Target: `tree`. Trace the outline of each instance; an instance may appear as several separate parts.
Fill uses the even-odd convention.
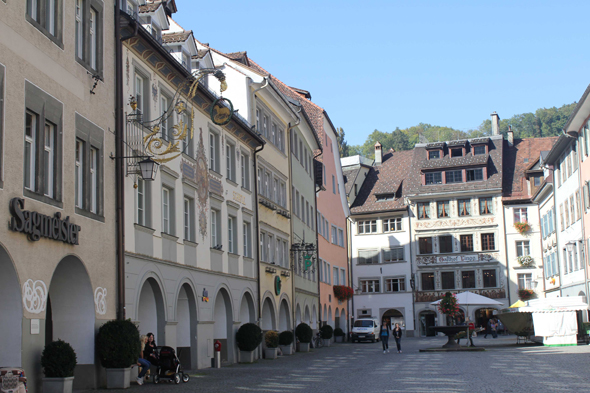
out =
[[[342,127],[338,127],[336,131],[337,136],[337,140],[339,149],[340,157],[345,157],[349,156],[349,147],[345,139],[345,133]]]
[[[396,151],[409,150],[410,146],[409,138],[408,135],[397,127],[392,133],[391,139],[392,143],[392,148],[396,150]]]

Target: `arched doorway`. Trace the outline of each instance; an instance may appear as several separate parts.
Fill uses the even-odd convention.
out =
[[[474,322],[476,327],[480,327],[487,328],[487,324],[488,320],[492,318],[493,314],[496,309],[492,308],[481,308],[476,310],[474,314],[475,316],[475,322]]]
[[[165,313],[165,307],[163,293],[158,282],[152,276],[144,281],[141,290],[138,305],[138,316],[139,330],[141,334],[153,333],[154,334],[157,345],[162,345],[166,344],[165,329],[166,320]]]
[[[198,360],[197,353],[197,318],[196,311],[197,309],[196,298],[192,288],[189,284],[185,283],[180,289],[177,300],[176,317],[177,315],[177,354],[183,367],[187,369],[192,369],[192,364],[196,365]]]
[[[340,313],[338,309],[336,307],[335,311],[334,320],[334,329],[339,328],[340,328]]]
[[[312,310],[311,321],[311,325],[312,329],[317,329],[317,311],[316,306],[314,303]]]
[[[0,359],[0,365],[13,366],[21,366],[22,324],[23,317],[22,302],[19,280],[10,257],[4,248],[0,246],[0,332]],[[44,291],[43,297],[47,296]]]
[[[290,330],[291,330],[291,323],[289,309],[288,304],[286,299],[283,299],[280,304],[279,311],[279,332]]]
[[[296,308],[296,326],[297,326],[302,322],[301,317],[301,309],[299,303]]]
[[[263,331],[272,330],[276,330],[276,326],[275,311],[271,300],[267,297],[263,303],[262,314],[261,328]]]
[[[90,280],[84,264],[76,256],[67,256],[60,261],[53,274],[49,288],[46,318],[46,333],[45,340],[46,344],[57,339],[61,339],[69,343],[75,351],[77,356],[77,370],[85,365],[94,368],[95,359],[94,352],[95,328],[95,315],[94,296]],[[87,378],[79,378],[76,387],[93,387],[94,383]]]
[[[218,340],[222,343],[221,358],[222,361],[233,363],[234,359],[233,319],[232,310],[231,299],[226,289],[222,288],[217,292],[215,299],[214,314],[214,341]]]
[[[246,292],[242,299],[240,310],[240,320],[241,324],[250,323],[254,323],[256,318],[255,315],[255,311],[254,302],[250,293]]]
[[[429,336],[435,336],[436,334],[430,327],[436,326],[436,313],[433,311],[423,311],[419,313],[420,336],[424,337]]]
[[[322,324],[326,323],[328,319],[327,306],[325,303],[324,306],[322,317],[320,319],[321,324]]]
[[[405,326],[405,322],[403,314],[398,310],[396,309],[389,309],[384,313],[382,317],[382,321],[384,320],[388,320],[391,327],[393,328],[395,325],[395,323],[399,323],[400,327],[404,328]]]
[[[326,323],[331,326],[333,327],[332,312],[331,306],[329,306],[328,309],[328,317]]]
[[[311,319],[310,315],[309,306],[305,306],[304,321],[306,323],[311,326]]]

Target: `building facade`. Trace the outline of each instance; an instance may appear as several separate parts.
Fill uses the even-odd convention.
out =
[[[42,375],[40,355],[46,344],[59,338],[71,344],[77,354],[74,389],[90,389],[100,386],[100,365],[96,363],[94,342],[97,330],[105,322],[116,317],[116,236],[114,190],[114,162],[107,158],[114,149],[115,120],[113,116],[114,84],[107,82],[115,79],[114,56],[113,16],[114,1],[89,1],[58,0],[50,2],[0,2],[0,114],[1,156],[0,201],[5,224],[0,230],[0,332],[0,365],[24,367],[29,379],[29,392],[40,392]]]

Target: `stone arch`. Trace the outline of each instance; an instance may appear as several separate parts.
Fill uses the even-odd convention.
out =
[[[95,363],[94,349],[95,329],[95,310],[93,288],[86,268],[78,257],[69,254],[61,260],[54,271],[49,287],[45,323],[46,329],[45,340],[46,344],[57,339],[61,339],[69,343],[76,352],[78,365],[91,365]]]
[[[229,291],[223,286],[217,290],[214,302],[214,313],[213,317],[214,323],[214,340],[219,340],[222,344],[221,359],[233,363],[234,361],[234,345],[233,322],[233,316],[231,298]]]
[[[7,250],[0,243],[0,333],[0,349],[0,365],[8,365],[21,366],[22,336],[23,306],[20,281],[12,259]],[[47,296],[44,292],[43,296]]]
[[[278,331],[280,332],[290,330],[292,329],[291,317],[289,305],[287,299],[283,298],[280,302],[279,311],[279,322]]]
[[[324,323],[328,320],[327,306],[328,305],[324,304],[324,308],[323,313],[320,319],[320,321]]]
[[[335,308],[334,315],[334,329],[339,328],[340,328],[340,312],[338,308]]]
[[[139,326],[139,330],[141,334],[153,333],[155,336],[155,340],[158,345],[162,345],[166,344],[165,330],[166,322],[166,308],[167,310],[164,288],[160,279],[152,270],[145,275],[142,283],[139,287],[136,315],[136,319]]]
[[[390,326],[395,326],[395,323],[399,323],[402,328],[405,326],[405,318],[403,312],[395,308],[392,308],[387,310],[382,314],[381,321],[385,320],[389,320]]]
[[[262,306],[261,329],[264,330],[276,330],[276,318],[275,314],[276,307],[274,303],[274,296],[265,296]]]
[[[315,303],[312,308],[312,313],[311,318],[312,316],[312,326],[311,324],[312,329],[317,329],[317,319],[318,321],[317,314],[317,309]]]
[[[197,311],[197,297],[193,287],[189,280],[184,281],[177,292],[176,303],[176,313],[177,329],[176,334],[177,338],[176,343],[177,354],[184,368],[188,369],[192,369],[192,365],[196,365],[198,361],[197,353],[198,347],[197,342],[197,322],[198,318]]]
[[[492,318],[494,311],[498,311],[495,307],[491,307],[487,306],[489,307],[480,307],[475,309],[474,312],[474,322],[475,326],[480,326],[485,328],[487,327],[487,323],[490,318]]]
[[[331,304],[328,308],[328,319],[326,321],[327,324],[331,326],[333,326],[332,311]]]
[[[311,326],[311,319],[310,310],[308,305],[306,305],[304,310],[304,322]]]
[[[298,326],[302,321],[301,308],[299,304],[297,304],[296,309],[296,326]]]
[[[242,295],[242,299],[240,305],[240,320],[241,324],[250,323],[256,323],[256,312],[254,300],[252,295],[250,291],[246,290]]]

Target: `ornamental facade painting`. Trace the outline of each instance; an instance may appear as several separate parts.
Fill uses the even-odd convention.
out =
[[[209,181],[208,164],[203,141],[203,132],[201,127],[200,129],[199,141],[196,154],[197,167],[196,168],[196,182],[198,186],[197,191],[197,196],[199,204],[199,232],[204,240],[205,236],[206,238],[208,225],[207,218],[207,204],[209,192]]]

